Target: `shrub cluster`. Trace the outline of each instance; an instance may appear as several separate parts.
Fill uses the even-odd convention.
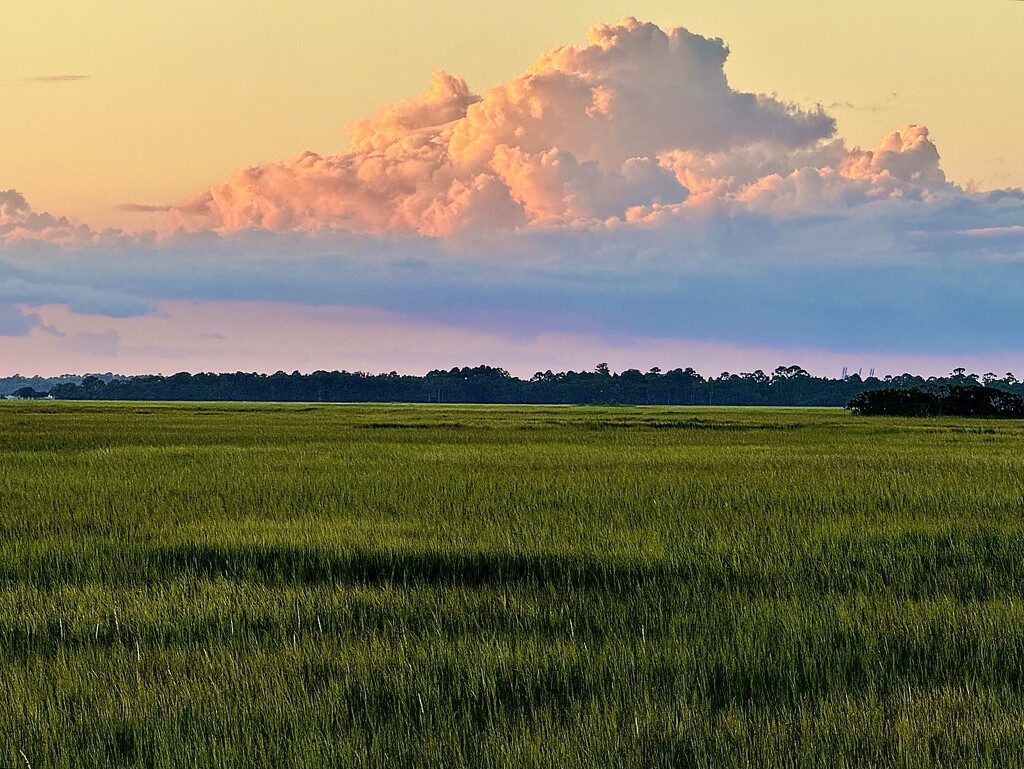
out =
[[[979,386],[943,385],[930,390],[915,387],[907,389],[880,389],[865,391],[848,402],[846,409],[864,415],[930,416],[940,415],[955,416],[1024,418],[1024,398],[999,389]]]

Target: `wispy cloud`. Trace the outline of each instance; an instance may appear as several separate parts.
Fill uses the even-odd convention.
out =
[[[892,108],[898,98],[897,94],[893,91],[885,101],[869,104],[860,104],[849,101],[835,101],[823,106],[827,110],[844,110],[875,113],[879,113]]]
[[[25,82],[36,83],[60,83],[75,82],[89,79],[92,76],[81,74],[57,74],[55,75],[49,75],[37,76],[25,78]]]
[[[162,205],[144,204],[127,202],[115,205],[115,208],[120,211],[131,213],[156,213],[170,211],[171,205]]]

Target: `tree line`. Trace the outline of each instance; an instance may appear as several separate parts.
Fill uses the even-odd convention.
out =
[[[864,392],[881,389],[933,389],[940,386],[987,387],[1024,396],[1024,385],[1011,374],[1000,377],[990,373],[980,377],[959,368],[944,378],[909,375],[862,378],[858,374],[834,379],[814,376],[798,365],[781,366],[770,372],[723,373],[706,378],[691,368],[612,371],[603,362],[590,371],[538,372],[528,379],[515,378],[502,368],[485,366],[433,370],[422,376],[339,371],[318,371],[311,373],[186,373],[126,377],[86,376],[80,382],[64,381],[54,384],[48,392],[34,391],[36,395],[71,400],[262,401],[311,402],[374,402],[680,405],[844,406]]]

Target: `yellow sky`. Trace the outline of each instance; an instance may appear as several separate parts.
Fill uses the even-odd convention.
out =
[[[305,149],[328,153],[345,145],[343,125],[382,104],[422,92],[436,68],[464,77],[477,92],[522,70],[542,51],[559,44],[583,42],[588,25],[628,15],[725,39],[733,50],[726,72],[737,89],[773,93],[806,106],[821,102],[838,118],[840,134],[854,144],[873,145],[887,131],[910,121],[929,126],[949,177],[963,185],[972,179],[985,188],[1024,185],[1024,154],[1019,151],[1024,105],[1018,94],[1024,66],[1024,3],[1002,0],[866,0],[853,5],[809,0],[705,0],[701,1],[521,0],[504,12],[481,13],[481,4],[467,0],[373,0],[282,2],[275,0],[179,0],[174,3],[92,0],[88,3],[0,0],[3,19],[0,31],[0,189],[18,188],[37,209],[74,216],[95,226],[155,227],[157,219],[116,211],[118,202],[165,203],[193,194],[242,166],[292,156]],[[42,79],[73,75],[82,79]]]

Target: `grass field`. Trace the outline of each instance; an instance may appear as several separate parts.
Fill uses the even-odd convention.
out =
[[[0,767],[69,767],[1020,767],[1024,762],[1024,424],[1011,421],[860,419],[839,410],[41,403],[0,403]]]

